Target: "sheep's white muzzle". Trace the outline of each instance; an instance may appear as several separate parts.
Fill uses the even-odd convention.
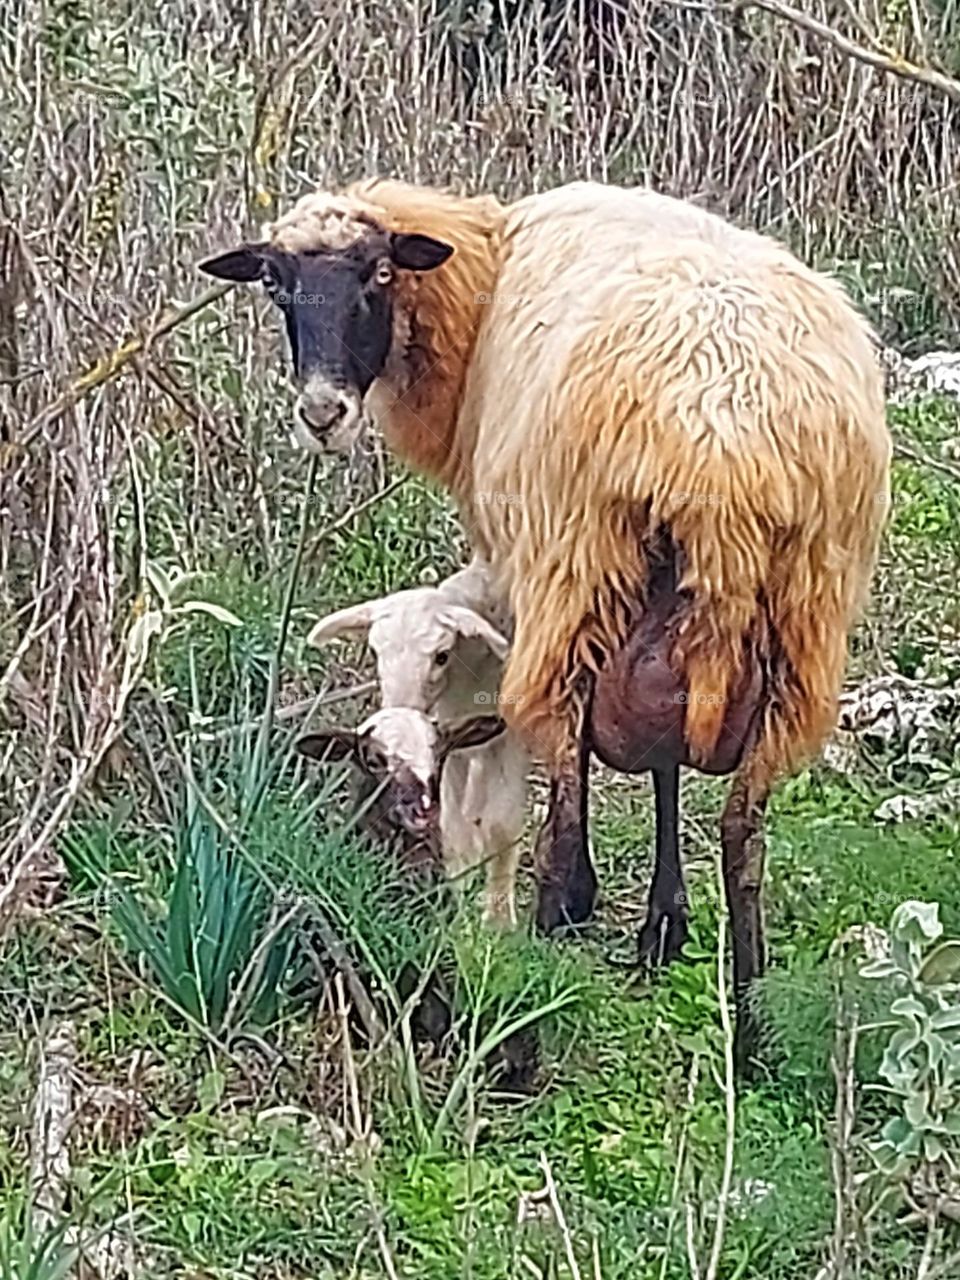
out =
[[[360,402],[356,393],[348,389],[335,386],[324,379],[310,378],[296,402],[294,413],[294,439],[303,448],[312,453],[349,454],[358,439],[362,425],[362,414]]]

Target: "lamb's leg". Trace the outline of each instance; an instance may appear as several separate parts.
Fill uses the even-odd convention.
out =
[[[750,763],[737,775],[722,816],[721,828],[724,879],[733,943],[733,985],[737,1014],[735,1053],[738,1072],[745,1073],[757,1048],[758,1028],[756,1015],[751,1003],[751,985],[765,970],[766,951],[761,899],[766,847],[763,819],[770,788],[768,775],[751,770]]]
[[[656,818],[656,860],[650,892],[647,918],[638,938],[640,962],[649,965],[667,965],[676,957],[687,938],[687,900],[679,850],[679,766],[654,771]]]
[[[517,925],[515,893],[516,876],[521,854],[519,841],[513,841],[504,849],[492,855],[487,861],[483,917],[485,925],[506,929],[514,929]]]
[[[592,914],[597,886],[597,878],[590,858],[588,836],[588,808],[589,748],[582,734],[571,742],[569,749],[557,755],[551,768],[550,795],[547,815],[537,841],[535,859],[539,882],[537,925],[542,932],[550,932],[561,925],[582,923]]]

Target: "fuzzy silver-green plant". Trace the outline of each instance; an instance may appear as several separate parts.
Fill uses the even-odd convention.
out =
[[[888,933],[889,953],[864,967],[861,976],[887,983],[892,996],[889,1025],[892,1029],[879,1070],[887,1091],[897,1103],[897,1113],[890,1118],[870,1148],[881,1174],[915,1189],[918,1185],[952,1200],[960,1193],[960,960],[960,940],[943,940],[938,904],[906,900],[894,911]]]

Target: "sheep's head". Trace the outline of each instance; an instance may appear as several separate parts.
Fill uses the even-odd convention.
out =
[[[415,837],[423,837],[436,828],[439,815],[440,782],[443,766],[451,751],[482,745],[504,731],[504,722],[494,715],[477,716],[453,726],[438,726],[419,711],[405,707],[381,708],[355,729],[329,728],[306,735],[297,741],[297,750],[308,758],[330,761],[351,759],[381,791],[381,806],[393,823]]]
[[[212,276],[234,282],[261,282],[284,316],[290,344],[294,375],[300,391],[295,412],[295,435],[302,446],[313,452],[348,452],[361,432],[363,397],[384,368],[393,337],[393,292],[397,271],[427,272],[441,265],[453,251],[450,246],[425,235],[392,233],[342,199],[320,193],[303,198],[287,215],[269,228],[269,239],[244,244],[200,263],[200,269]]]
[[[464,683],[476,683],[476,655],[478,647],[488,650],[500,663],[506,659],[510,642],[475,610],[449,602],[438,588],[416,588],[339,610],[319,620],[310,632],[308,642],[319,647],[337,636],[365,637],[376,655],[383,705],[414,707],[426,713],[434,712],[438,699],[445,693],[452,677],[464,676]]]

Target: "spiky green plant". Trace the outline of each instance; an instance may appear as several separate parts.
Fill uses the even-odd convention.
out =
[[[165,918],[159,925],[153,922],[139,899],[127,887],[116,887],[112,915],[128,946],[142,958],[170,1001],[193,1021],[221,1036],[251,1024],[266,1025],[276,1017],[281,984],[291,965],[297,936],[291,912],[279,920],[271,916],[266,890],[201,810],[195,809],[181,837],[175,874],[167,898]]]
[[[68,1223],[59,1223],[43,1231],[34,1226],[29,1212],[21,1214],[9,1205],[0,1219],[0,1280],[64,1280],[73,1273],[80,1259],[80,1251],[77,1245],[70,1242],[67,1233]]]

